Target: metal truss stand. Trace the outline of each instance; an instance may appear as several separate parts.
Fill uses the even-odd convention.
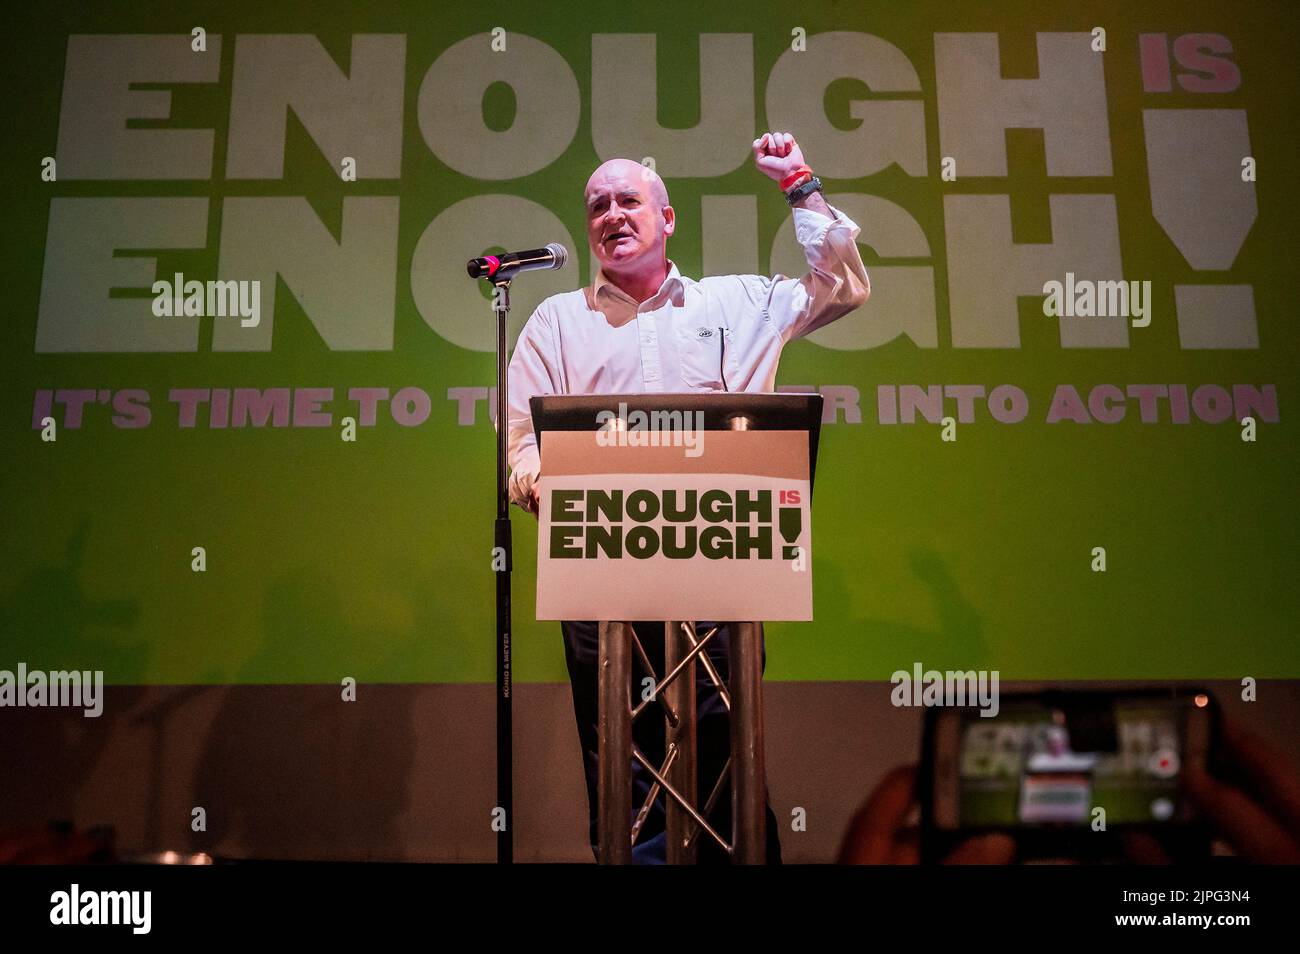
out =
[[[599,623],[598,730],[598,860],[604,864],[628,864],[644,822],[661,790],[666,796],[667,861],[671,864],[695,864],[700,835],[714,839],[736,864],[762,864],[766,862],[764,737],[763,733],[761,623],[730,623],[729,685],[724,685],[705,648],[718,632],[718,626],[699,636],[692,622],[665,622],[665,675],[655,674],[632,626],[624,621]],[[696,662],[718,690],[729,711],[731,755],[701,807],[698,802],[695,698]],[[652,706],[663,712],[666,732],[665,758],[662,766],[654,766],[632,743],[632,723]],[[653,695],[633,706],[631,687],[631,662],[634,651],[656,681]],[[707,820],[727,786],[732,800],[732,829],[729,843]],[[632,817],[632,760],[641,764],[654,780],[645,802]]]

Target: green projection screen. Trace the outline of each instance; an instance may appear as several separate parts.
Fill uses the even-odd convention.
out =
[[[151,2],[118,9],[64,4],[12,13],[4,37],[6,89],[22,106],[6,133],[7,221],[0,592],[7,658],[33,667],[103,669],[108,683],[488,682],[493,676],[493,325],[487,293],[464,277],[464,260],[487,251],[565,243],[571,266],[519,278],[514,291],[515,333],[541,298],[591,280],[580,193],[592,168],[613,155],[652,163],[666,181],[679,226],[667,250],[685,274],[799,273],[804,266],[781,194],[752,167],[750,141],[768,128],[793,131],[833,202],[857,221],[874,294],[862,310],[786,348],[777,383],[826,396],[813,531],[815,622],[768,627],[769,680],[885,679],[900,667],[997,667],[1004,679],[1297,677],[1297,326],[1293,299],[1297,72],[1276,4],[1089,3],[1050,13],[1031,3],[787,4],[658,4],[646,9],[582,2],[539,8],[519,30],[461,26],[424,5],[342,12],[237,2],[200,17]],[[533,620],[536,523],[516,509],[514,675],[525,682],[566,680],[558,626]],[[257,282],[231,317],[195,317],[153,284]]]

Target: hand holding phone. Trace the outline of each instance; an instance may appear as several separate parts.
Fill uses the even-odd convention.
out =
[[[940,861],[970,837],[999,832],[1014,836],[1020,860],[1090,861],[1181,860],[1209,857],[1211,832],[1182,786],[1184,773],[1205,771],[1217,712],[1204,689],[1182,688],[1112,692],[1091,690],[1003,694],[995,717],[968,707],[928,708],[918,796],[922,806],[922,859]]]
[[[1196,768],[1184,772],[1184,790],[1199,812],[1238,853],[1250,861],[1267,864],[1300,864],[1300,774],[1284,755],[1234,722],[1225,719],[1220,724],[1219,769],[1225,777],[1217,779],[1202,769]]]
[[[916,792],[917,771],[915,766],[905,766],[894,770],[880,783],[853,819],[842,845],[838,864],[918,864],[920,860],[920,840],[918,828],[908,825],[908,818],[918,807]],[[1008,864],[1015,860],[1016,848],[1014,839],[1003,832],[972,836],[959,844],[942,861],[949,864]]]

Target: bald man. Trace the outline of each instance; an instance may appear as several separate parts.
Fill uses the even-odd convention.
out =
[[[802,277],[739,275],[708,277],[698,281],[682,276],[665,251],[677,221],[664,182],[653,170],[629,159],[609,159],[591,175],[584,192],[587,238],[597,269],[591,286],[544,299],[520,332],[508,373],[510,493],[514,503],[537,515],[540,462],[528,401],[535,395],[706,391],[773,392],[780,353],[785,344],[853,311],[867,300],[871,286],[856,244],[859,227],[823,199],[820,185],[791,134],[771,131],[752,142],[757,169],[778,183],[793,211],[796,231],[810,269]],[[591,845],[595,851],[597,824],[597,622],[567,620],[561,624],[588,787]],[[726,704],[703,671],[697,674],[698,790],[708,794],[730,755]],[[657,863],[665,859],[663,795],[658,796],[632,855],[637,863]],[[664,750],[663,720],[643,718],[633,724],[634,743],[651,761],[662,765]],[[633,624],[658,676],[664,673],[662,621]],[[729,634],[724,624],[706,649],[722,680],[727,680]],[[643,803],[654,780],[634,761],[634,810]],[[769,863],[781,860],[777,821],[767,808],[767,852]],[[730,798],[722,797],[709,820],[719,832],[730,830]],[[700,862],[729,860],[709,838],[700,838]],[[633,666],[633,687],[646,675]],[[704,633],[712,624],[700,620],[696,631]]]

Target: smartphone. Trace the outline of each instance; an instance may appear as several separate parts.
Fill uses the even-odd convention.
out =
[[[973,707],[928,708],[926,714],[920,784],[923,861],[938,862],[967,837],[988,832],[1005,832],[1015,837],[1019,860],[1067,859],[1088,862],[1133,861],[1126,833],[1141,832],[1153,836],[1166,856],[1175,861],[1209,857],[1211,836],[1180,791],[1180,775],[1190,767],[1206,768],[1212,757],[1210,748],[1217,731],[1217,708],[1209,691],[1194,688],[1113,690],[1069,690],[1002,694],[994,715]]]

